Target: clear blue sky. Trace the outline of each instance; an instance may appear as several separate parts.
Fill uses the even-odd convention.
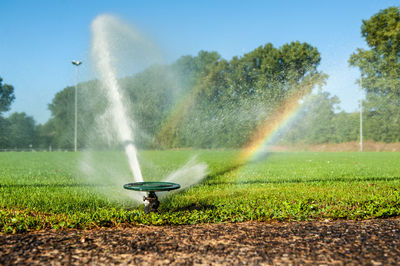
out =
[[[361,38],[360,29],[362,19],[367,19],[380,10],[392,5],[400,5],[400,1],[378,0],[350,0],[268,1],[204,1],[153,1],[133,0],[121,1],[43,0],[29,1],[1,0],[0,29],[0,75],[6,83],[11,84],[15,87],[16,99],[12,106],[11,112],[24,112],[34,117],[37,122],[44,123],[50,116],[47,106],[51,101],[56,93],[67,86],[74,85],[74,70],[70,60],[78,59],[84,62],[80,69],[80,80],[84,81],[93,78],[87,64],[90,50],[90,23],[99,14],[108,13],[116,15],[130,24],[134,25],[152,39],[165,53],[168,63],[187,53],[195,56],[199,50],[218,51],[224,58],[229,59],[235,55],[240,55],[268,42],[278,47],[285,43],[297,40],[310,43],[318,48],[322,56],[321,70],[331,76],[324,89],[340,97],[342,108],[347,111],[357,110],[358,88],[355,82],[359,74],[357,69],[349,68],[347,61],[351,53],[357,48],[366,48],[364,40]]]

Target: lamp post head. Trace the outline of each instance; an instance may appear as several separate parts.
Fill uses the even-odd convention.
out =
[[[82,64],[82,62],[81,61],[73,60],[72,59],[72,64],[76,66],[78,66]]]

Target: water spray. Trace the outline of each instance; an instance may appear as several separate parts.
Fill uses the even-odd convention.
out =
[[[132,190],[140,192],[148,192],[143,198],[146,213],[157,212],[160,204],[156,192],[164,192],[178,189],[180,188],[185,189],[199,182],[206,177],[207,171],[207,165],[203,163],[196,163],[194,158],[186,164],[163,179],[168,182],[144,182],[137,154],[135,142],[135,132],[136,124],[129,114],[129,108],[125,107],[127,98],[124,94],[118,81],[117,70],[115,64],[118,58],[114,54],[119,38],[115,38],[115,31],[122,36],[126,37],[133,42],[129,47],[139,46],[138,51],[144,47],[149,48],[148,42],[137,33],[113,16],[107,15],[100,15],[93,21],[92,26],[93,39],[92,42],[92,55],[102,83],[102,88],[108,101],[105,116],[108,120],[104,129],[106,133],[110,133],[106,130],[112,130],[112,133],[106,136],[112,136],[112,140],[124,145],[123,146],[132,175],[134,183],[125,184],[123,187],[128,190]],[[111,174],[113,180],[116,184],[120,184],[120,176]],[[132,198],[136,200],[140,201],[140,197],[135,197],[141,194],[136,193]],[[98,167],[87,168],[85,164],[85,169],[98,169]],[[140,57],[143,53],[135,53]],[[109,171],[108,167],[105,171]]]
[[[93,35],[92,53],[96,59],[97,67],[102,78],[102,81],[107,90],[106,90],[109,101],[111,113],[113,117],[112,123],[113,122],[117,132],[117,137],[122,143],[126,143],[125,150],[131,170],[133,174],[135,181],[142,182],[143,180],[141,171],[137,157],[137,150],[133,143],[134,136],[132,131],[129,126],[130,122],[127,115],[126,109],[123,103],[123,96],[118,81],[116,72],[112,65],[112,55],[110,51],[110,47],[107,25],[115,20],[109,16],[100,16],[95,19],[92,25]]]

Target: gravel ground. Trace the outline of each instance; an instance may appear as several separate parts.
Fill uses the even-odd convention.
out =
[[[0,265],[14,264],[53,264],[58,265],[81,264],[146,264],[162,265],[167,264],[258,264],[335,264],[400,265],[400,218],[360,221],[332,221],[265,223],[255,222],[177,226],[144,226],[87,230],[71,230],[59,231],[51,230],[11,235],[0,234]]]

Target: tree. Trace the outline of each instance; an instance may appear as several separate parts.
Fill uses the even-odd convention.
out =
[[[9,129],[9,121],[0,115],[0,149],[3,149],[8,148],[9,142],[9,138],[10,134]]]
[[[9,110],[10,108],[11,103],[13,102],[15,98],[14,91],[14,87],[5,83],[3,84],[2,82],[3,80],[0,76],[0,114]]]
[[[191,137],[190,137],[193,127],[185,127],[187,119],[190,119],[189,113],[193,113],[193,109],[198,96],[197,93],[198,88],[202,82],[206,82],[205,78],[212,70],[215,65],[219,62],[221,58],[219,54],[215,52],[200,51],[197,56],[193,56],[187,55],[180,58],[170,66],[172,72],[178,83],[172,91],[175,91],[174,101],[172,101],[170,107],[164,115],[159,128],[156,133],[156,145],[167,148],[186,146],[189,142],[193,144]],[[197,124],[200,120],[192,120],[192,124]]]
[[[359,140],[359,128],[360,130],[359,123],[360,123],[359,118],[359,112],[355,112],[349,113],[342,111],[335,114],[332,120],[332,124],[334,125],[334,133],[330,142],[340,143],[345,142],[355,141]],[[364,128],[364,132],[366,131]]]
[[[247,141],[257,127],[265,123],[268,117],[282,102],[296,94],[300,97],[311,92],[312,88],[323,83],[327,76],[316,70],[321,60],[318,50],[307,43],[292,42],[276,49],[271,43],[261,46],[241,57],[233,57],[230,61],[222,60],[215,62],[204,77],[200,80],[195,89],[194,102],[179,126],[178,135],[185,136],[184,146],[196,146],[209,148],[218,147],[240,147]]]
[[[2,82],[3,80],[0,76],[0,148],[6,148],[9,144],[9,122],[2,116],[2,112],[5,112],[9,110],[12,102],[14,101],[15,97],[14,93],[14,89],[12,85],[4,84]]]
[[[400,96],[400,34],[400,11],[398,7],[390,7],[377,13],[368,20],[363,20],[363,24],[361,28],[362,35],[371,49],[369,50],[358,49],[357,52],[352,54],[349,61],[350,65],[359,67],[363,76],[363,87],[369,92],[388,94],[392,94]]]
[[[28,116],[24,112],[20,113],[14,113],[10,115],[7,119],[9,123],[9,148],[28,148],[34,144],[36,136],[35,127],[35,122],[32,116]]]
[[[324,81],[325,75],[316,70],[321,59],[317,49],[306,43],[293,42],[276,49],[272,44],[266,44],[241,57],[235,57],[230,60],[222,59],[218,53],[201,51],[195,56],[183,56],[170,65],[154,65],[137,74],[118,80],[127,108],[128,116],[134,118],[135,142],[138,146],[150,148],[159,147],[169,148],[174,147],[239,147],[244,143],[258,125],[262,123],[272,110],[282,101],[294,94],[304,95],[309,93],[312,88]],[[78,144],[81,148],[97,136],[100,144],[102,135],[115,142],[115,137],[107,110],[107,97],[96,80],[79,85],[78,121]],[[49,107],[52,113],[51,126],[42,128],[40,136],[50,136],[47,140],[55,144],[54,148],[67,148],[72,146],[73,114],[73,87],[68,87],[56,95]],[[92,127],[96,134],[89,135],[86,131]]]
[[[400,142],[400,98],[392,95],[388,96],[385,96],[381,94],[373,93],[368,93],[364,107],[365,118],[364,121],[364,134],[365,138],[371,140],[375,141],[388,142]]]
[[[56,146],[59,148],[73,148],[74,124],[74,87],[68,87],[63,90],[57,93],[48,107],[51,112],[52,116],[52,122],[55,132]],[[78,97],[79,100],[82,97]],[[79,108],[80,107],[78,103]]]
[[[317,93],[309,95],[302,104],[296,116],[298,116],[293,123],[289,125],[289,129],[283,130],[284,134],[281,143],[297,143],[318,144],[322,143],[335,142],[335,126],[334,119],[336,118],[335,111],[340,100],[335,96],[330,96],[329,92],[318,91]]]
[[[46,142],[46,146],[51,145],[55,148],[73,148],[74,126],[74,99],[75,87],[67,87],[57,93],[48,107],[51,112],[51,118],[41,129],[41,137],[45,136]],[[100,84],[97,80],[87,82],[78,84],[78,147],[81,148],[89,144],[90,138],[103,132],[95,132],[91,131],[95,128],[96,119],[102,115],[107,105],[105,95],[101,93]]]
[[[351,66],[359,67],[363,78],[362,84],[367,93],[366,111],[366,136],[370,139],[382,141],[399,141],[399,128],[400,114],[399,110],[400,106],[400,11],[399,7],[390,7],[377,13],[368,20],[363,20],[363,24],[361,28],[361,32],[367,43],[370,48],[369,50],[359,49],[351,55],[349,62]]]
[[[51,147],[57,147],[57,144],[55,136],[56,136],[56,132],[55,128],[53,124],[54,119],[49,119],[46,123],[42,125],[40,124],[36,126],[36,137],[34,143],[34,147],[36,147],[42,149],[48,149]]]

